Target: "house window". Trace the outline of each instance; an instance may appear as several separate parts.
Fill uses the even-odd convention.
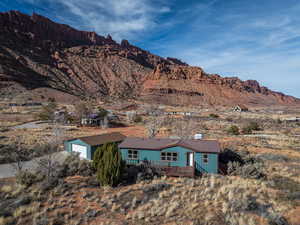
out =
[[[208,161],[208,154],[203,154],[203,163],[206,163],[207,165]]]
[[[138,159],[138,151],[136,150],[128,150],[128,159]]]
[[[175,152],[161,152],[161,160],[164,161],[177,161],[178,159],[178,154]]]

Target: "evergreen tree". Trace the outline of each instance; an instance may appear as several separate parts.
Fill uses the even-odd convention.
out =
[[[93,166],[97,166],[97,178],[101,185],[106,186],[106,185],[111,186],[115,186],[120,182],[122,173],[124,166],[117,144],[113,143],[108,143],[110,144],[105,144],[99,148],[97,150],[97,154],[95,153],[94,159]]]
[[[97,170],[99,162],[100,162],[103,156],[103,154],[105,150],[106,149],[107,149],[108,144],[105,144],[97,148],[93,156],[93,160],[92,165],[95,170]]]
[[[42,107],[42,111],[38,114],[38,118],[41,120],[54,120],[54,112],[55,112],[57,108],[57,104],[55,102],[51,102],[49,103],[45,106]]]

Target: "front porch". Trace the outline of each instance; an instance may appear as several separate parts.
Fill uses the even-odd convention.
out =
[[[172,162],[165,161],[151,160],[138,160],[128,159],[125,161],[127,166],[137,166],[145,168],[149,168],[153,169],[158,173],[162,175],[170,176],[183,177],[194,177],[195,175],[195,167],[193,166],[183,166],[185,167],[178,166],[174,166],[173,167]]]

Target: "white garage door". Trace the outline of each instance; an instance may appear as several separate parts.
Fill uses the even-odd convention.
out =
[[[72,150],[73,152],[77,152],[79,153],[79,157],[81,158],[85,158],[86,160],[87,156],[87,147],[81,145],[73,144],[72,145]]]

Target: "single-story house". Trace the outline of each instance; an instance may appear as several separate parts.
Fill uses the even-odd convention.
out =
[[[81,118],[81,125],[86,126],[100,126],[102,121],[103,121],[104,118],[99,116],[97,113],[92,113],[90,114],[89,114]]]
[[[185,170],[189,169],[193,175],[195,172],[202,173],[218,173],[218,155],[220,152],[220,146],[217,140],[195,140],[194,139],[186,140],[162,139],[146,138],[136,138],[128,137],[118,145],[123,159],[127,165],[150,164],[176,168],[177,173],[181,169]]]
[[[114,133],[109,133],[98,135],[82,137],[72,139],[64,141],[64,147],[66,151],[71,152],[77,152],[81,158],[91,160],[93,159],[93,155],[97,148],[102,145],[108,143],[119,143],[125,139],[126,137],[120,133],[116,132],[112,132]]]

